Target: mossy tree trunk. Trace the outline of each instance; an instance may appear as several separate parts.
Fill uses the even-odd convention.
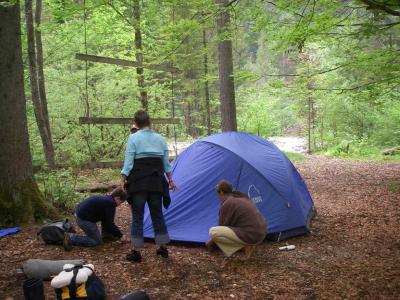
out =
[[[1,105],[0,114],[0,122],[1,126],[0,135],[0,226],[22,224],[41,217],[45,216],[48,210],[45,200],[38,188],[33,175],[31,153],[30,153],[26,113],[26,104],[24,90],[21,41],[20,18],[20,10],[18,1],[13,5],[0,5],[0,98]]]

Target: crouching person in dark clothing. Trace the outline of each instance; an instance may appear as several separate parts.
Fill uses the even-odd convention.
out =
[[[63,245],[65,250],[70,251],[73,246],[92,247],[103,244],[103,239],[102,234],[107,236],[108,241],[111,238],[113,240],[123,238],[123,235],[119,229],[114,223],[114,219],[116,208],[126,200],[127,196],[125,192],[121,188],[117,188],[109,195],[95,195],[87,198],[76,206],[75,214],[77,223],[86,235],[82,235],[66,233],[64,237],[64,241]],[[100,232],[96,223],[101,221],[102,235]]]

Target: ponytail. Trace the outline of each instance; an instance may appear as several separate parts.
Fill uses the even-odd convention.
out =
[[[221,180],[217,185],[216,189],[217,193],[224,192],[222,193],[238,198],[246,197],[247,198],[249,197],[245,194],[239,191],[234,190],[233,187],[230,182],[226,180]]]

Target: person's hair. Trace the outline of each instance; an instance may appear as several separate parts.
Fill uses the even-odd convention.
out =
[[[147,126],[150,126],[151,122],[150,123],[150,118],[147,112],[143,110],[139,110],[135,112],[134,117],[134,121],[136,124],[140,129]]]
[[[235,191],[233,188],[232,184],[228,181],[226,180],[222,180],[217,184],[216,189],[217,193],[223,192],[225,194],[230,195],[234,197],[248,197],[247,195],[239,191]]]
[[[225,194],[229,194],[233,192],[233,186],[226,180],[222,180],[217,184],[216,189],[217,193],[224,192]]]
[[[112,191],[111,194],[112,198],[119,197],[121,202],[123,202],[127,199],[127,195],[126,192],[123,191],[121,187],[118,187]]]

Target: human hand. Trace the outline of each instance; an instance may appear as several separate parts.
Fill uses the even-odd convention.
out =
[[[169,187],[174,193],[177,188],[176,184],[171,180],[169,182]]]
[[[127,192],[126,188],[127,180],[123,177],[122,176],[120,186],[123,191],[124,192],[126,193]]]
[[[122,243],[129,243],[130,242],[130,238],[124,235],[123,235],[120,240]]]

